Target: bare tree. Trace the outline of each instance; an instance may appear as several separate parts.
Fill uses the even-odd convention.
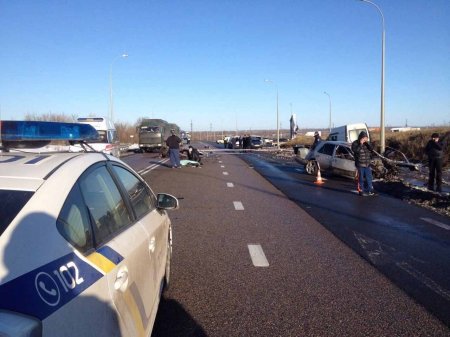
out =
[[[137,136],[136,127],[133,125],[129,123],[118,121],[120,122],[115,122],[115,125],[119,139],[121,143],[133,143],[137,142],[138,137]]]
[[[54,113],[51,112],[42,114],[33,113],[29,113],[25,114],[24,119],[28,121],[44,121],[63,122],[73,122],[74,120],[74,115],[70,116],[67,115],[63,113]]]

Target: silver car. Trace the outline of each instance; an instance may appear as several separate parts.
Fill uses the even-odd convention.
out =
[[[337,175],[354,178],[356,173],[355,161],[350,143],[339,141],[322,141],[316,146],[314,150],[310,151],[306,157],[305,169],[308,174],[317,174],[318,169]]]

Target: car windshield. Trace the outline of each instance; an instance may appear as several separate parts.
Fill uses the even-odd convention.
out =
[[[108,139],[107,132],[106,130],[97,130],[97,131],[99,135],[99,140],[95,141],[95,143],[108,143]]]
[[[0,200],[3,200],[0,204],[0,237],[8,226],[32,196],[33,192],[26,191],[6,190],[0,190]]]
[[[141,131],[151,132],[155,132],[156,133],[160,132],[160,128],[155,126],[143,126],[142,128],[141,126]]]

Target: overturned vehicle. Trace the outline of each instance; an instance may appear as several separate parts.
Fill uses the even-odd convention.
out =
[[[300,151],[296,159],[300,163],[304,166],[307,173],[311,175],[316,175],[318,170],[335,175],[351,178],[355,178],[356,173],[355,160],[353,152],[351,148],[351,143],[340,141],[321,141],[314,149],[307,151]],[[371,164],[373,174],[375,178],[388,178],[394,176],[398,173],[398,167],[406,167],[412,170],[419,170],[418,165],[408,161],[406,157],[402,156],[402,160],[395,160],[388,157],[394,154],[397,158],[399,153],[392,152],[386,157],[374,151],[374,155]]]

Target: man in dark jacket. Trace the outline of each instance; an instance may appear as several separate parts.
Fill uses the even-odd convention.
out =
[[[352,150],[354,154],[355,160],[355,165],[357,169],[357,178],[358,184],[357,188],[360,196],[364,196],[371,195],[376,195],[373,188],[372,181],[372,174],[370,166],[371,158],[371,154],[374,150],[368,140],[368,136],[366,132],[362,131],[359,135],[357,140],[352,143]],[[364,183],[364,178],[367,184],[367,188],[365,188]]]
[[[314,150],[315,148],[322,140],[320,135],[319,132],[316,131],[314,134],[314,141],[310,149],[310,151]]]
[[[428,190],[434,190],[434,181],[436,180],[436,192],[442,192],[442,177],[443,155],[443,143],[439,141],[439,134],[433,133],[425,148],[425,153],[427,154],[429,163],[429,171]]]
[[[172,135],[167,138],[166,143],[166,144],[169,148],[169,156],[172,164],[172,168],[181,168],[179,153],[180,144],[182,141],[179,137],[175,135],[175,131],[173,128],[171,131]]]
[[[201,155],[197,148],[195,148],[191,146],[189,146],[187,153],[188,159],[191,161],[195,161],[199,163],[200,165],[204,165],[201,162]]]

